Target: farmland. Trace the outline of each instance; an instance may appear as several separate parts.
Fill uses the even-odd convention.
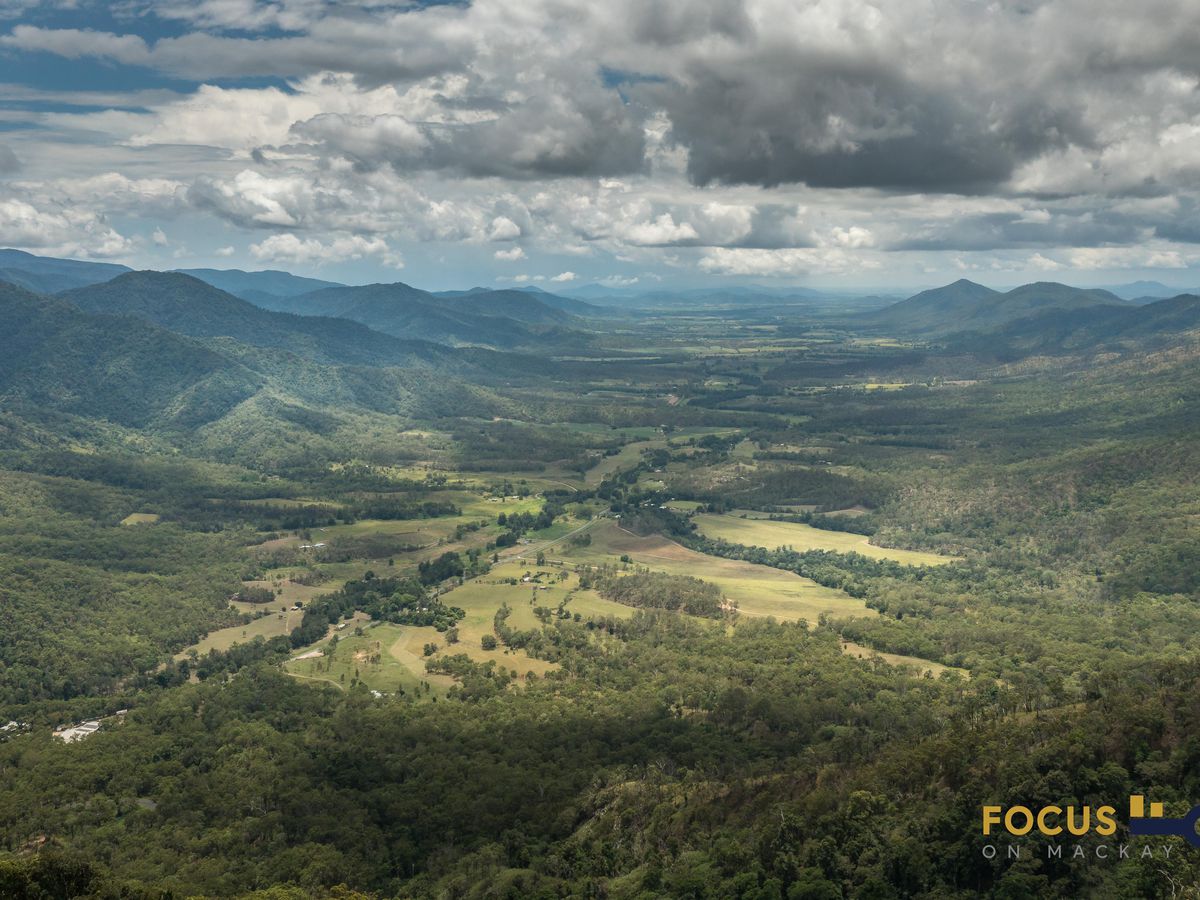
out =
[[[693,519],[701,533],[708,537],[722,539],[731,543],[771,548],[788,547],[800,551],[811,549],[860,554],[871,558],[889,560],[915,566],[935,566],[953,562],[951,558],[938,554],[877,546],[862,535],[816,528],[806,524],[730,515],[698,514]]]
[[[692,576],[716,584],[729,599],[735,602],[740,613],[747,616],[770,616],[787,621],[805,620],[814,622],[821,614],[862,616],[875,614],[862,603],[837,590],[824,587],[806,578],[764,566],[714,557],[691,550],[661,536],[644,537],[624,531],[615,523],[603,522],[591,532],[593,539],[591,546],[565,551],[566,560],[592,565],[618,560],[627,555],[633,563],[670,574]]]

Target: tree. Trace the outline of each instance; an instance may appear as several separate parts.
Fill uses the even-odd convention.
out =
[[[482,649],[486,651],[494,651],[497,647],[497,641],[494,635],[489,634],[482,636],[481,643]]]

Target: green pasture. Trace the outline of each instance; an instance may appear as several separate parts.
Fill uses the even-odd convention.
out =
[[[821,613],[837,616],[876,616],[864,603],[839,590],[828,588],[795,574],[765,566],[698,553],[660,536],[641,537],[623,530],[615,522],[603,521],[588,532],[593,538],[591,546],[582,547],[563,546],[559,552],[567,561],[595,564],[618,561],[622,555],[628,556],[633,563],[670,574],[693,576],[716,584],[728,598],[736,603],[741,614],[751,616],[772,616],[780,620],[806,620],[815,622]]]
[[[935,566],[953,562],[953,558],[932,553],[880,547],[870,543],[867,536],[815,528],[805,524],[719,514],[697,514],[693,519],[704,536],[744,545],[773,549],[788,547],[801,552],[807,550],[824,550],[844,553],[855,552],[867,557],[890,560],[909,565]]]

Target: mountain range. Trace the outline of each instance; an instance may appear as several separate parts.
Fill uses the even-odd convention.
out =
[[[1064,311],[1105,306],[1128,306],[1127,302],[1106,291],[1095,289],[1082,289],[1051,282],[1042,282],[1024,285],[1004,293],[962,278],[949,285],[921,292],[884,309],[867,315],[864,320],[874,326],[916,334],[944,334],[965,331],[979,331],[1001,326],[1009,322],[1049,310]]]
[[[1189,293],[1162,299],[1125,300],[1104,289],[1083,289],[1053,282],[1040,282],[1001,292],[964,279],[943,287],[925,291],[878,311],[862,316],[860,321],[874,329],[937,340],[964,351],[1011,358],[1034,354],[1050,354],[1106,348],[1117,349],[1131,342],[1144,345],[1160,343],[1200,328],[1200,298]]]
[[[240,270],[222,270],[206,268],[176,270],[191,276],[242,299],[257,302],[257,298],[288,297],[332,287],[344,287],[341,283],[318,279],[298,276],[280,270],[266,270],[251,272]]]
[[[124,265],[38,256],[23,251],[11,249],[0,249],[0,281],[40,293],[56,293],[64,290],[107,281],[131,269]]]
[[[118,265],[38,257],[18,251],[0,251],[0,283],[12,279],[0,295],[0,324],[6,336],[0,370],[0,398],[70,411],[102,410],[111,422],[168,429],[208,427],[249,401],[317,408],[332,406],[337,414],[357,411],[401,413],[436,407],[449,394],[461,398],[497,379],[517,378],[553,367],[548,351],[587,346],[593,321],[617,314],[579,299],[526,289],[427,292],[403,283],[350,286],[273,271],[205,270],[139,273]],[[1200,328],[1200,296],[1126,300],[1109,291],[1041,281],[1003,292],[963,279],[867,313],[843,312],[850,327],[931,341],[965,352],[1000,358],[1157,346]],[[781,322],[796,317],[785,298],[813,300],[814,294],[734,288],[679,293],[676,301],[766,303]],[[1127,287],[1127,294],[1156,288],[1141,282]]]
[[[549,343],[579,345],[586,342],[586,324],[579,319],[607,315],[606,311],[583,301],[540,291],[481,288],[433,293],[401,283],[349,286],[335,282],[298,276],[280,270],[248,271],[203,268],[180,270],[176,273],[204,283],[265,310],[351,320],[397,338],[427,340],[453,345],[535,349]],[[37,293],[55,294],[103,284],[134,271],[124,265],[36,256],[19,250],[0,250],[0,280]],[[153,315],[144,307],[148,299],[143,292],[137,303],[152,321],[169,312],[161,305]],[[99,305],[111,304],[117,299],[110,293],[108,299],[92,297]],[[137,282],[124,282],[122,288],[131,290]],[[113,311],[110,305],[98,311]],[[83,302],[81,294],[72,302]]]
[[[399,337],[418,338],[456,345],[470,344],[505,348],[534,347],[547,341],[579,343],[585,339],[584,325],[575,315],[557,307],[551,296],[515,290],[484,290],[439,296],[402,283],[334,287],[288,297],[257,298],[253,301],[271,310],[309,316],[325,316],[352,320],[384,333]],[[570,307],[580,301],[565,301]]]
[[[436,349],[427,342],[407,341],[382,333],[345,318],[297,315],[264,309],[182,272],[127,272],[107,282],[62,292],[59,296],[85,312],[136,317],[183,335],[199,338],[230,338],[250,346],[286,350],[314,361],[329,364],[377,365],[404,365],[417,361],[429,361]]]
[[[161,440],[168,444],[202,446],[222,457],[237,458],[290,447],[301,456],[316,443],[333,441],[341,427],[362,416],[492,416],[505,405],[486,385],[537,373],[550,364],[545,359],[472,347],[459,348],[387,335],[347,319],[296,315],[265,310],[183,273],[125,271],[112,280],[48,296],[0,281],[0,409],[0,449],[21,449],[46,438],[60,445],[68,434],[102,441]]]

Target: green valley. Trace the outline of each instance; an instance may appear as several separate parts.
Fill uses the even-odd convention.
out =
[[[13,285],[0,290],[0,721],[16,723],[0,736],[0,892],[58,880],[74,892],[46,896],[307,898],[532,896],[817,898],[1164,894],[1164,883],[1197,884],[1196,862],[1183,852],[1099,868],[1068,858],[1032,862],[981,856],[978,813],[984,802],[1101,802],[1141,793],[1182,815],[1200,790],[1191,739],[1200,637],[1200,490],[1196,483],[1200,340],[1185,298],[1165,327],[1162,307],[1044,283],[1000,294],[963,282],[878,310],[777,299],[771,305],[685,298],[647,308],[518,291],[428,293],[401,284],[352,288],[273,274],[198,272],[192,275],[134,272],[44,295]],[[1069,339],[1021,343],[1050,314],[1071,325]],[[68,743],[54,732],[90,720],[100,725]]]

